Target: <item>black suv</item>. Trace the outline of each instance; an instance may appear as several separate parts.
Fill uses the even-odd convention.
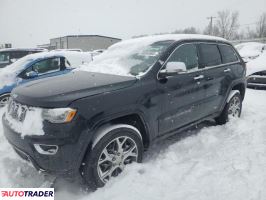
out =
[[[153,141],[176,133],[195,125],[204,120],[215,119],[219,125],[227,122],[230,117],[240,117],[242,104],[245,94],[246,83],[245,76],[246,71],[244,62],[232,45],[223,39],[209,36],[191,35],[166,35],[134,39],[115,44],[86,67],[87,71],[78,70],[63,76],[44,79],[28,83],[13,90],[11,99],[6,112],[3,117],[4,132],[7,139],[21,157],[31,161],[36,169],[58,176],[63,175],[75,175],[80,174],[88,185],[101,188],[111,177],[117,176],[123,170],[125,166],[133,162],[141,162],[144,149],[148,148]],[[28,134],[22,123],[43,124],[39,130],[31,127]],[[39,116],[43,120],[32,123]],[[39,115],[32,114],[35,110]]]

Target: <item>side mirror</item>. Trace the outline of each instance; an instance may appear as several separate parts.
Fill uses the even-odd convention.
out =
[[[17,61],[19,59],[17,59],[14,58],[9,60],[13,63]]]
[[[172,76],[177,74],[179,73],[186,72],[186,67],[185,63],[181,62],[169,62],[166,64],[166,68],[160,71],[159,74],[160,77],[164,78],[168,76]]]
[[[27,78],[33,78],[38,77],[38,73],[34,71],[32,71],[27,73],[26,74]]]

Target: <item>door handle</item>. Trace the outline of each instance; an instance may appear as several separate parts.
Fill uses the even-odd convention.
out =
[[[224,70],[225,73],[228,72],[232,71],[230,70],[232,69],[228,68]]]
[[[195,76],[194,79],[195,80],[200,80],[204,78],[204,75],[197,75],[199,76]]]

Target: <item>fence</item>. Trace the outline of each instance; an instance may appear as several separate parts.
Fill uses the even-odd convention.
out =
[[[249,42],[255,42],[266,43],[266,37],[262,38],[258,38],[250,39],[234,40],[230,42],[235,45],[240,43]]]

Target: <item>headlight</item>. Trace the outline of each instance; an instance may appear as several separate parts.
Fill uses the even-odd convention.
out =
[[[64,123],[71,122],[74,117],[76,114],[77,110],[70,108],[58,108],[54,109],[43,109],[42,115],[43,119],[48,121],[52,123]]]

